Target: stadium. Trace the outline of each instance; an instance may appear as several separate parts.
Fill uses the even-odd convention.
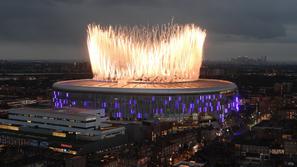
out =
[[[103,27],[99,25],[89,25],[88,30],[88,37],[87,41],[89,54],[93,75],[93,79],[75,80],[57,82],[53,86],[54,91],[52,100],[54,109],[60,109],[74,107],[92,109],[104,109],[111,119],[136,120],[140,120],[158,118],[167,118],[177,119],[201,113],[215,113],[216,119],[224,120],[224,115],[232,110],[238,110],[237,86],[233,83],[227,81],[204,79],[199,79],[200,69],[202,62],[203,48],[206,32],[198,27],[192,24],[182,26],[174,24],[152,27]]]
[[[230,111],[237,111],[239,103],[237,95],[237,86],[231,82],[220,80],[200,79],[196,81],[172,83],[141,83],[139,82],[133,83],[103,82],[90,79],[84,80],[74,80],[57,82],[53,86],[53,97],[52,99],[54,108],[59,109],[73,107],[93,109],[97,109],[104,108],[111,119],[137,120],[157,118],[172,117],[178,118],[197,113],[203,113],[207,112],[214,113],[222,120],[224,119],[224,115]]]

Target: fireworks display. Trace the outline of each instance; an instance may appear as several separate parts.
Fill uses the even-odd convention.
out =
[[[93,74],[95,80],[106,81],[131,82],[131,81],[152,82],[179,82],[199,79],[200,68],[202,63],[203,47],[204,41],[206,36],[206,32],[193,24],[179,25],[170,23],[165,25],[157,26],[137,26],[131,27],[121,26],[111,27],[113,26],[88,25],[88,35],[87,40],[88,48]]]

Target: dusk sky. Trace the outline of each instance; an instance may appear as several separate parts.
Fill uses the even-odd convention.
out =
[[[243,56],[256,57],[267,56],[269,60],[276,61],[297,61],[297,0],[1,0],[0,5],[0,59],[27,59],[50,60],[60,59],[61,60],[78,60],[87,59],[88,55],[86,47],[86,28],[88,24],[93,23],[105,25],[144,25],[165,24],[169,22],[174,18],[174,22],[179,24],[194,23],[207,30],[207,35],[204,58],[211,60],[227,60],[232,57]]]

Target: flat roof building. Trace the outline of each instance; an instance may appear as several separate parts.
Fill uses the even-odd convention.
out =
[[[93,110],[73,109],[69,110],[65,109],[61,110],[44,109],[24,108],[18,108],[14,109],[8,110],[8,118],[0,118],[0,128],[5,129],[12,130],[10,129],[20,130],[26,128],[26,131],[31,131],[27,128],[31,128],[32,132],[38,129],[49,132],[47,133],[58,137],[65,137],[68,135],[75,135],[77,139],[86,140],[95,140],[113,137],[117,135],[125,133],[125,127],[115,127],[107,123],[108,119],[105,115],[104,109]]]

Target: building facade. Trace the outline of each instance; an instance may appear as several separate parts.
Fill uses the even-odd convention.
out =
[[[113,119],[137,120],[166,117],[167,118],[178,118],[195,113],[200,113],[207,112],[216,113],[217,117],[222,121],[224,121],[224,115],[230,111],[239,111],[239,100],[237,94],[237,89],[236,85],[230,82],[217,80],[202,80],[198,82],[194,82],[171,84],[141,84],[129,83],[125,84],[113,83],[104,83],[92,80],[75,80],[73,81],[66,81],[55,83],[53,87],[54,90],[52,96],[53,107],[56,109],[75,107],[93,109],[104,108],[109,116]]]

